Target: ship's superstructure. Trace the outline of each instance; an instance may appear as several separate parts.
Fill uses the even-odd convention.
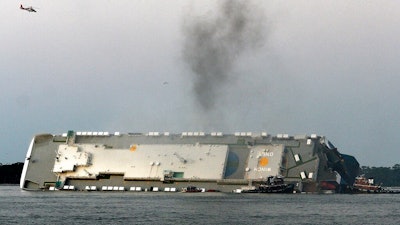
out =
[[[323,190],[331,190],[338,191],[343,186],[352,185],[360,167],[354,157],[341,154],[325,137],[316,135],[302,135],[290,136],[286,134],[270,135],[265,132],[258,133],[242,132],[227,135],[220,132],[215,132],[208,134],[201,132],[184,132],[180,134],[171,134],[167,132],[132,133],[108,132],[78,132],[71,131],[61,135],[42,134],[34,137],[28,149],[20,184],[21,188],[28,190],[68,189],[79,190],[129,190],[133,191],[146,190],[179,190],[185,187],[194,186],[207,190],[216,190],[226,192],[231,192],[237,188],[250,187],[263,182],[270,176],[283,176],[286,183],[294,184],[294,191],[303,192],[317,192]]]

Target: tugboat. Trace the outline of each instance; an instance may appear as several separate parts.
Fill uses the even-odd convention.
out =
[[[243,193],[293,193],[294,188],[294,184],[285,184],[282,176],[269,176],[266,181],[260,184],[253,188],[246,188],[241,190],[240,192]]]
[[[366,178],[365,175],[361,175],[357,177],[356,176],[355,182],[353,186],[353,189],[354,193],[381,193],[383,189],[382,188],[380,185],[375,185],[374,183],[374,179],[372,178]]]
[[[204,192],[203,189],[195,187],[196,186],[189,186],[187,187],[182,189],[182,192],[190,193],[203,192]]]

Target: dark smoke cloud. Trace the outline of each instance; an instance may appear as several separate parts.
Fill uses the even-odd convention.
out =
[[[185,39],[183,50],[183,56],[193,73],[194,86],[193,87],[196,100],[204,111],[208,111],[214,108],[218,99],[219,92],[226,83],[232,72],[235,64],[243,53],[253,50],[262,45],[264,40],[263,31],[263,20],[264,16],[261,10],[248,1],[242,0],[227,0],[223,1],[219,1],[218,9],[215,17],[195,17],[191,15],[186,16],[183,27],[183,31]]]

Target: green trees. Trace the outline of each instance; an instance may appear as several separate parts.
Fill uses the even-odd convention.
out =
[[[0,184],[18,184],[20,179],[24,163],[23,165],[22,161],[17,163],[12,164],[8,165],[2,164],[0,166]]]
[[[364,174],[367,178],[372,177],[373,177],[376,184],[380,184],[383,186],[400,186],[400,164],[395,164],[394,166],[390,167],[374,167],[362,166],[361,169],[361,174]]]

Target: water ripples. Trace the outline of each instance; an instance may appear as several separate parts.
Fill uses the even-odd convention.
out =
[[[22,191],[16,186],[0,186],[0,224],[233,224],[349,224],[400,224],[400,195],[329,195],[305,194],[286,195],[211,193],[137,193],[125,192],[121,193],[99,192],[30,192]]]

